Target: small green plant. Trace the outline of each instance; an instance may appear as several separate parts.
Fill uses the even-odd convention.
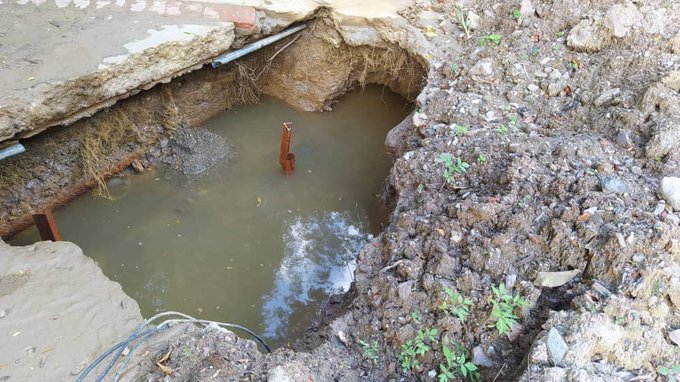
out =
[[[418,187],[416,187],[416,191],[420,192],[424,192],[422,191],[425,190],[425,185],[421,183],[418,183]]]
[[[361,340],[358,341],[361,346],[363,350],[363,356],[367,359],[371,361],[375,365],[377,365],[379,359],[378,350],[379,352],[378,342],[374,341],[371,343]]]
[[[598,174],[598,170],[596,169],[588,168],[587,170],[586,168],[586,173],[591,176],[594,176]]]
[[[513,19],[518,20],[522,17],[521,11],[520,10],[515,8],[515,9],[512,10],[511,15]]]
[[[508,126],[504,124],[500,124],[497,129],[499,134],[504,135],[506,135],[508,132]]]
[[[621,316],[618,316],[614,317],[614,323],[617,325],[621,326],[625,322],[625,318]]]
[[[486,162],[487,159],[485,155],[483,154],[479,154],[476,160],[476,162],[481,164]]]
[[[469,313],[469,308],[472,304],[472,300],[468,298],[463,298],[459,293],[455,292],[449,288],[445,288],[445,292],[447,299],[440,304],[439,309],[450,314],[456,316],[462,323],[466,317]]]
[[[460,375],[464,378],[468,378],[472,381],[478,380],[480,376],[477,366],[472,362],[467,360],[465,355],[463,352],[455,353],[446,346],[443,346],[442,352],[443,352],[445,359],[445,363],[440,363],[439,368],[440,368],[439,379],[440,382],[447,382],[453,380]]]
[[[670,368],[666,367],[661,367],[657,368],[657,372],[661,375],[665,377],[665,379],[669,382],[677,382],[677,378],[676,377],[680,372],[680,365],[676,365]]]
[[[422,320],[422,316],[419,311],[415,311],[411,312],[411,317],[414,322],[418,323]]]
[[[565,32],[563,31],[558,31],[556,34],[556,35],[558,38],[562,38],[564,36]]]
[[[515,308],[524,306],[526,303],[519,294],[513,296],[509,294],[503,282],[497,287],[493,286],[492,289],[494,297],[491,301],[493,306],[491,315],[496,319],[495,327],[501,335],[507,333],[516,322],[518,318],[514,313]]]
[[[455,125],[455,131],[456,135],[462,136],[467,134],[469,130],[467,126],[461,125]]]
[[[431,345],[437,342],[436,337],[438,333],[437,328],[431,328],[429,329],[419,330],[415,338],[401,345],[401,351],[398,357],[401,366],[404,373],[409,373],[412,369],[420,367],[421,363],[418,357],[422,358],[425,354],[431,350]]]
[[[501,39],[502,39],[502,35],[498,34],[489,34],[491,35],[486,35],[481,37],[479,41],[479,45],[483,46],[487,46],[494,47],[500,45]]]
[[[442,176],[447,183],[452,183],[454,180],[454,174],[464,174],[470,166],[468,163],[463,161],[459,158],[455,158],[455,162],[452,155],[448,153],[441,153],[437,161],[444,164],[444,171]]]
[[[532,196],[527,194],[517,203],[517,206],[521,208],[525,208],[528,204],[533,199]]]
[[[455,17],[456,21],[460,24],[464,31],[468,40],[470,37],[470,22],[469,18],[465,16],[464,12],[461,9],[457,8],[455,12]]]

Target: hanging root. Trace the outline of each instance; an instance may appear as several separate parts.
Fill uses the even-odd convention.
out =
[[[110,164],[109,155],[113,148],[121,147],[137,141],[139,133],[136,131],[134,123],[119,109],[109,115],[95,117],[88,129],[80,136],[79,154],[82,161],[82,167],[84,175],[94,179],[96,186],[93,192],[95,195],[108,199],[112,199],[106,184],[106,177],[110,175],[112,170]]]
[[[237,69],[236,88],[236,104],[255,104],[260,101],[259,94],[261,94],[261,90],[257,85],[256,80],[253,76],[253,70],[238,62],[235,63]]]
[[[182,117],[173,95],[171,87],[163,84],[161,93],[162,107],[162,114],[160,118],[161,123],[164,128],[171,133],[173,132],[182,126]]]

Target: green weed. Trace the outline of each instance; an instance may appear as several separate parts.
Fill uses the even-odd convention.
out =
[[[446,346],[443,346],[442,352],[443,352],[445,359],[445,363],[441,363],[439,366],[440,370],[439,377],[438,376],[440,382],[446,382],[454,380],[460,375],[464,378],[468,378],[472,381],[479,380],[480,376],[477,366],[472,362],[467,360],[465,355],[463,352],[455,353]]]
[[[500,43],[502,39],[502,35],[498,34],[489,34],[491,35],[486,35],[481,37],[479,40],[479,45],[483,46],[487,46],[494,47],[500,45]]]
[[[522,15],[520,11],[520,10],[515,8],[515,9],[512,10],[511,15],[513,19],[518,20],[520,19]]]
[[[363,352],[363,356],[367,359],[371,361],[375,365],[377,365],[379,358],[378,350],[379,352],[378,342],[374,340],[371,344],[362,340],[359,340],[358,343],[362,346]]]
[[[516,322],[518,318],[514,313],[515,308],[524,306],[526,303],[519,294],[513,296],[509,294],[503,282],[497,287],[492,287],[494,297],[491,301],[493,306],[492,311],[492,315],[496,320],[495,326],[500,335],[507,333]]]
[[[466,317],[469,313],[469,308],[472,304],[472,300],[468,298],[463,298],[459,293],[455,292],[449,288],[445,288],[445,292],[447,299],[440,304],[439,309],[445,312],[455,316],[462,322],[464,321]]]
[[[451,154],[447,153],[442,153],[436,161],[444,164],[444,171],[442,176],[447,183],[453,183],[454,179],[454,174],[464,174],[470,166],[468,163],[463,161],[459,158],[454,158]]]
[[[676,376],[680,373],[680,365],[676,365],[670,368],[666,367],[660,367],[656,370],[660,375],[664,376],[667,381],[670,382],[676,382],[677,380]]]
[[[409,373],[412,369],[420,367],[421,363],[418,357],[422,358],[425,354],[431,350],[431,345],[437,342],[436,337],[438,333],[437,328],[430,328],[432,329],[419,330],[417,336],[412,340],[408,341],[401,346],[401,351],[398,357],[401,366],[404,373]]]

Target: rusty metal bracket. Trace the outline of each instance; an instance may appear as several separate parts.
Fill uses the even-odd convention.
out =
[[[61,241],[62,240],[61,235],[58,229],[53,215],[51,211],[46,211],[43,213],[33,214],[33,220],[36,225],[42,240]]]

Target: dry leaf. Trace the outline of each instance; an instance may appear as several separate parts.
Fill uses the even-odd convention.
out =
[[[171,375],[174,371],[173,369],[160,363],[161,362],[157,362],[156,365],[167,375]]]

